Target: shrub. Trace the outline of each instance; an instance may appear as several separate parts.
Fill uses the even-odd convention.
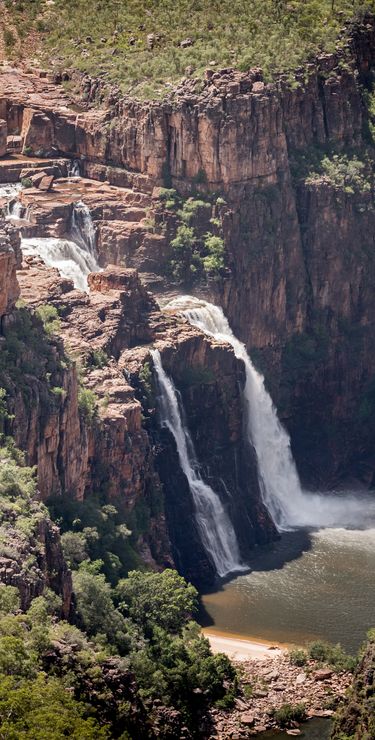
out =
[[[106,352],[103,349],[99,348],[91,351],[89,358],[89,364],[93,367],[102,368],[108,365],[109,362],[109,358]]]
[[[214,275],[218,275],[225,265],[224,260],[224,242],[222,238],[208,233],[205,237],[204,244],[207,251],[208,255],[203,258],[203,263],[205,271]]]
[[[3,30],[3,35],[4,43],[7,49],[9,50],[13,48],[16,42],[16,38],[15,38],[14,34],[9,28],[5,27]]]
[[[294,705],[287,703],[275,710],[274,709],[273,716],[277,724],[281,727],[288,727],[294,722],[300,722],[306,720],[306,710],[305,705],[301,703]]]
[[[303,666],[306,664],[308,659],[308,655],[306,651],[302,649],[294,649],[290,651],[289,656],[291,663],[298,666]]]
[[[332,185],[349,193],[360,192],[367,192],[371,191],[371,182],[370,177],[371,163],[360,160],[358,157],[341,154],[323,155],[317,167],[317,171],[310,174],[307,178],[307,182],[312,182],[324,176]]]
[[[150,364],[149,362],[145,362],[141,369],[139,373],[139,378],[147,399],[148,403],[152,403],[153,399],[153,375]]]
[[[49,336],[58,333],[61,327],[60,319],[59,318],[57,309],[53,306],[49,304],[41,306],[37,308],[35,312],[37,316],[41,321],[43,325],[44,329]]]
[[[142,573],[138,571],[129,572],[127,579],[120,581],[117,587],[117,596],[121,605],[121,610],[147,632],[157,625],[170,632],[180,633],[183,627],[197,610],[197,590],[189,584],[174,570],[167,569],[161,573]]]
[[[354,657],[347,654],[339,644],[333,645],[320,641],[315,641],[309,645],[309,657],[314,660],[330,665],[334,669],[338,671],[353,671],[358,661]]]
[[[81,386],[78,391],[78,404],[79,410],[83,418],[87,421],[91,423],[94,421],[97,415],[98,405],[98,399],[95,393],[91,389],[85,388]]]

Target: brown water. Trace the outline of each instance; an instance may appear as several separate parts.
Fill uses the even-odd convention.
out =
[[[303,644],[311,640],[320,639],[341,643],[346,650],[355,653],[364,640],[368,629],[375,625],[375,528],[363,531],[336,529],[327,529],[308,534],[302,532],[284,535],[281,540],[265,551],[257,553],[251,564],[252,572],[241,576],[225,584],[215,592],[204,595],[202,599],[206,614],[202,614],[202,623],[224,632],[260,639],[290,644]]]

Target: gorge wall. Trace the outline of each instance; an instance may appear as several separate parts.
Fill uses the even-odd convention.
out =
[[[90,294],[81,293],[73,289],[73,284],[35,257],[26,257],[18,273],[17,294],[21,294],[22,304],[18,309],[9,303],[4,317],[2,341],[4,352],[0,378],[0,385],[5,388],[9,416],[5,421],[5,432],[12,435],[17,446],[26,451],[28,464],[37,466],[38,488],[43,500],[59,496],[81,500],[91,497],[115,504],[120,515],[133,529],[132,544],[143,559],[154,567],[164,567],[176,563],[180,571],[195,583],[208,584],[216,577],[215,569],[200,540],[190,490],[180,468],[173,439],[159,428],[152,376],[151,345],[159,348],[167,371],[181,391],[203,476],[219,494],[234,524],[242,557],[246,561],[253,546],[273,538],[275,530],[261,501],[253,452],[247,448],[242,432],[243,426],[241,388],[244,382],[243,368],[230,347],[210,340],[184,320],[161,314],[154,299],[141,285],[136,271],[112,266],[89,276]],[[9,269],[3,278],[8,289],[14,276]],[[53,324],[48,324],[51,309]]]
[[[242,74],[229,69],[217,72],[207,71],[203,87],[193,79],[185,79],[166,102],[141,103],[110,93],[101,109],[90,107],[76,114],[62,89],[48,80],[6,69],[0,79],[0,116],[7,120],[8,133],[18,138],[25,151],[44,158],[61,154],[79,158],[85,176],[131,189],[128,215],[118,217],[118,206],[104,224],[110,210],[97,211],[101,263],[118,262],[164,278],[170,247],[170,219],[153,229],[141,226],[149,210],[155,209],[158,185],[171,184],[183,194],[222,192],[227,203],[218,210],[226,244],[226,263],[230,271],[221,284],[208,286],[212,298],[222,304],[237,335],[243,339],[264,375],[291,435],[293,449],[302,478],[312,485],[332,485],[351,476],[371,485],[374,473],[374,455],[369,426],[374,376],[372,310],[374,192],[371,171],[371,118],[366,102],[372,88],[375,40],[375,20],[370,14],[354,27],[345,48],[334,54],[326,54],[297,72],[292,82],[284,76],[273,83],[265,83],[258,68]],[[316,159],[326,154],[349,153],[365,163],[364,178],[353,188],[321,174],[311,178]],[[89,102],[102,93],[99,83],[83,77],[80,86]]]

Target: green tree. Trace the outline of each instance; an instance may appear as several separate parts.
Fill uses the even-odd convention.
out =
[[[89,715],[93,712],[89,706],[75,700],[59,680],[54,678],[48,678],[40,673],[34,681],[20,681],[10,678],[0,677],[0,731],[1,737],[7,740],[60,740],[67,737],[77,740],[98,740],[110,737],[106,727],[100,727],[96,720]]]
[[[173,633],[180,633],[184,625],[190,620],[197,610],[198,605],[196,589],[185,581],[177,572],[171,569],[167,569],[161,573],[157,573],[133,571],[128,574],[128,578],[120,581],[117,588],[117,595],[121,604],[121,609],[144,630],[148,631],[157,626]]]
[[[132,637],[129,623],[115,607],[112,598],[112,593],[110,585],[106,580],[104,574],[97,572],[102,562],[97,563],[90,563],[84,562],[73,575],[73,583],[77,606],[77,611],[83,626],[88,633],[116,647],[120,654],[128,653],[132,645]]]

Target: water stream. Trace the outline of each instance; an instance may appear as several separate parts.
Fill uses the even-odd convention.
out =
[[[160,353],[154,349],[152,356],[158,384],[158,406],[161,423],[168,428],[173,435],[176,443],[181,467],[188,481],[194,503],[196,520],[202,543],[206,551],[214,565],[219,576],[223,577],[231,573],[246,569],[241,560],[236,536],[230,520],[218,496],[201,478],[199,471],[199,467],[192,441],[184,419],[183,409],[172,380],[168,377],[163,368]]]
[[[55,238],[42,238],[38,237],[21,239],[22,252],[26,255],[37,255],[49,266],[57,268],[62,276],[72,280],[76,289],[84,291],[88,290],[87,276],[92,272],[97,272],[101,269],[98,263],[97,257],[95,228],[87,205],[80,201],[73,206],[71,236],[71,240]]]
[[[255,369],[244,345],[235,337],[221,308],[207,302],[188,296],[181,296],[167,305],[164,310],[179,311],[195,326],[219,341],[228,343],[233,347],[235,355],[245,363],[246,381],[243,397],[249,443],[255,447],[258,466],[258,477],[263,500],[279,530],[286,531],[299,527],[362,527],[368,523],[369,513],[375,523],[375,500],[370,513],[358,497],[350,494],[313,493],[302,489],[291,451],[289,435],[279,421],[276,409],[265,387],[263,376]]]
[[[243,360],[246,372],[246,381],[243,396],[248,438],[256,452],[259,483],[263,500],[282,535],[280,541],[256,553],[249,564],[252,571],[225,584],[218,590],[203,597],[206,624],[214,626],[217,630],[238,635],[298,644],[318,638],[341,643],[349,650],[356,651],[364,639],[368,629],[375,624],[375,592],[373,578],[375,567],[375,500],[373,496],[357,492],[309,492],[302,488],[290,448],[289,436],[277,417],[277,412],[265,387],[263,378],[254,367],[244,345],[235,338],[221,309],[207,302],[188,296],[181,296],[163,309],[183,314],[189,322],[217,340],[231,344],[237,357]]]

